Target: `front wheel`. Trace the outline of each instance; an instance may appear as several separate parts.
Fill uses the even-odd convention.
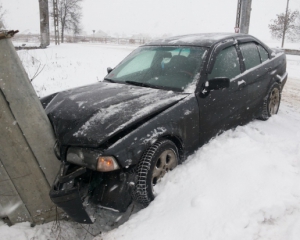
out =
[[[179,161],[179,157],[178,150],[176,146],[172,141],[168,140],[161,140],[152,145],[144,154],[138,165],[137,172],[138,177],[136,186],[133,195],[134,200],[140,203],[145,206],[149,205],[150,202],[154,199],[155,195],[154,191],[154,187],[163,177],[167,172],[173,170],[177,166]]]
[[[259,119],[264,120],[266,120],[273,115],[278,113],[279,108],[281,99],[280,87],[278,83],[274,83],[270,89],[270,90],[266,98],[264,99],[262,112],[260,117],[259,118]]]

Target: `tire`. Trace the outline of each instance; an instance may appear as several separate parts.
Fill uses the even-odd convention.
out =
[[[159,182],[166,172],[173,170],[177,166],[179,161],[179,157],[178,150],[176,146],[172,141],[168,140],[160,140],[147,149],[143,155],[137,167],[137,181],[136,186],[133,192],[133,199],[144,207],[148,206],[150,202],[154,199],[155,195],[153,187]]]
[[[261,120],[268,120],[272,115],[277,114],[279,109],[281,98],[280,86],[278,83],[274,83],[270,89],[266,98],[264,99],[263,104],[261,115],[259,118]]]

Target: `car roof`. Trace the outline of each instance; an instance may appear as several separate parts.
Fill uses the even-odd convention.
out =
[[[246,34],[230,33],[200,33],[198,34],[194,34],[186,35],[171,37],[163,39],[156,40],[152,42],[146,44],[143,46],[158,46],[156,45],[162,46],[160,45],[167,46],[181,46],[179,45],[188,46],[193,46],[210,47],[214,45],[215,43],[220,42],[227,39],[230,39],[234,38],[238,40],[238,39],[247,37],[248,38],[252,38],[252,36]]]

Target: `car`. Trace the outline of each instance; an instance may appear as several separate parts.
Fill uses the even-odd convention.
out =
[[[266,120],[278,112],[282,90],[287,80],[285,52],[270,48],[254,37],[246,34],[218,33],[207,33],[172,37],[151,42],[137,48],[114,68],[108,68],[108,74],[101,82],[56,93],[41,99],[42,104],[52,124],[57,141],[54,147],[55,154],[61,162],[61,168],[50,191],[50,197],[55,204],[62,209],[75,221],[89,224],[93,222],[86,210],[86,205],[90,203],[112,211],[125,212],[132,201],[146,207],[155,197],[154,187],[167,172],[171,171],[210,139],[228,129],[245,124],[254,119]]]

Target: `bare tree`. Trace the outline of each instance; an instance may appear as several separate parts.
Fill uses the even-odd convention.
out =
[[[300,36],[299,34],[300,30],[300,21],[298,20],[300,16],[299,11],[297,10],[293,11],[289,10],[288,9],[287,14],[283,13],[275,15],[278,17],[276,19],[272,20],[272,24],[269,24],[269,28],[273,37],[277,39],[282,39],[284,35],[290,40],[292,41],[296,41]],[[286,22],[286,27],[285,24],[285,20]]]
[[[65,32],[71,32],[74,34],[78,34],[82,31],[81,30],[80,24],[82,15],[80,3],[83,1],[81,0],[60,0],[58,3],[58,14],[59,22],[61,30],[61,40],[62,44],[64,42],[64,38]],[[53,18],[53,13],[51,15]]]
[[[295,32],[297,36],[298,36],[296,40],[300,40],[300,14],[298,14],[298,17],[297,17],[295,22],[296,28]]]
[[[6,10],[3,9],[2,3],[0,3],[0,22],[3,21],[4,15],[6,14]]]

